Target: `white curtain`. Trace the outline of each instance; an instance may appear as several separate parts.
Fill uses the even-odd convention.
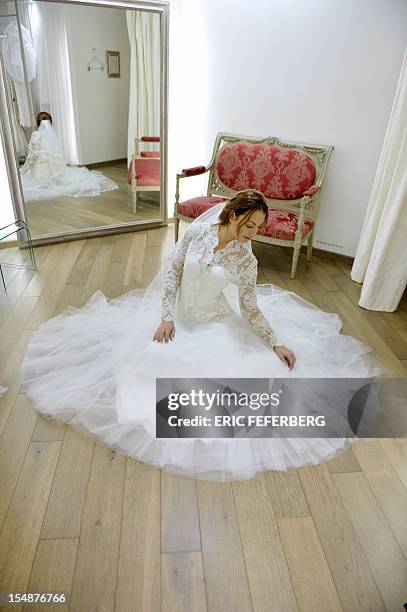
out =
[[[130,72],[130,88],[128,134],[128,160],[130,164],[131,156],[134,151],[134,138],[144,136],[160,136],[160,15],[156,13],[151,13],[139,11],[126,11],[127,25],[131,49]]]
[[[407,99],[407,49],[406,51],[388,127],[362,231],[350,277],[357,282],[363,283],[359,305],[370,310],[392,312],[396,310],[407,284]]]
[[[63,5],[49,2],[38,3],[34,2],[28,4],[30,23],[37,55],[37,108],[42,111],[46,111],[51,114],[54,126],[63,147],[65,158],[68,164],[78,164],[78,156],[72,93],[65,10]]]
[[[4,65],[7,74],[13,80],[15,94],[18,110],[18,115],[20,126],[31,128],[33,119],[30,110],[28,95],[29,95],[30,83],[34,78],[36,74],[36,55],[31,35],[28,29],[21,23],[21,35],[23,43],[23,54],[21,48],[19,30],[17,22],[12,22],[7,25],[4,31],[2,43],[2,53]],[[24,70],[23,55],[25,62],[25,72]]]

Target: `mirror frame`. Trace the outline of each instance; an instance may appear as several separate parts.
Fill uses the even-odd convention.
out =
[[[161,161],[160,215],[159,219],[144,220],[121,224],[115,224],[69,231],[63,233],[32,236],[33,245],[51,244],[65,241],[132,232],[161,227],[168,225],[167,188],[168,146],[168,57],[169,35],[169,1],[162,0],[61,0],[65,4],[83,5],[107,8],[116,8],[158,13],[160,17],[160,63],[161,67],[160,82],[160,143]],[[0,133],[4,150],[6,166],[15,218],[23,220],[29,227],[18,168],[16,150],[10,120],[10,110],[6,92],[4,73],[4,66],[0,60]],[[17,7],[17,20],[19,24],[18,0],[14,0]],[[48,2],[60,2],[60,0],[40,0]]]

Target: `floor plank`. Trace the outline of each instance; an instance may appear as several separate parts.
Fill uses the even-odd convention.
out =
[[[163,472],[161,478],[161,498],[163,502],[161,506],[161,552],[192,552],[201,550],[201,544],[196,489],[194,480],[190,478],[177,476]]]
[[[317,610],[333,612],[341,612],[343,609],[316,529],[312,517],[282,518],[277,520],[279,531],[286,556],[299,609],[303,612],[313,612]]]
[[[397,610],[405,599],[407,579],[407,562],[391,530],[384,514],[368,483],[366,476],[360,472],[350,474],[335,474],[334,481],[355,531],[363,549],[387,610]]]
[[[252,612],[253,607],[238,522],[231,483],[214,483],[202,481],[197,481],[198,501],[201,531],[202,549],[208,605],[208,612],[217,612],[221,610],[225,612],[233,611]]]
[[[235,500],[245,562],[250,588],[254,612],[265,612],[270,609],[270,602],[274,611],[279,612],[297,611],[299,607],[294,593],[292,581],[278,530],[265,480],[263,474],[259,474],[256,478],[243,482],[233,482],[232,486]]]
[[[403,485],[387,456],[377,440],[371,439],[369,440],[363,440],[354,445],[354,452],[373,491],[388,521],[397,541],[407,559],[407,490]]]
[[[162,612],[206,612],[207,609],[202,554],[200,551],[190,552],[164,553],[162,556]]]
[[[26,592],[38,542],[42,523],[60,449],[61,443],[57,442],[34,442],[30,444],[19,477],[0,535],[0,591]]]
[[[82,522],[77,556],[71,594],[71,610],[89,610],[94,609],[113,610],[116,596],[117,578],[123,497],[123,483],[125,463],[125,458],[99,444],[95,444],[92,464]]]
[[[69,603],[72,584],[74,568],[77,554],[78,540],[43,540],[41,539],[38,544],[28,587],[28,592],[37,593],[67,593]],[[47,605],[45,606],[35,606],[35,610],[42,612],[61,612],[61,605]],[[32,606],[24,606],[24,612],[28,612],[32,610]]]
[[[120,550],[118,569],[118,580],[116,598],[116,610],[124,610],[153,612],[160,609],[161,560],[160,541],[160,473],[156,468],[131,460],[127,460],[124,488]]]
[[[379,611],[385,610],[384,604],[375,582],[371,569],[335,486],[333,478],[325,464],[301,468],[300,477],[324,551],[344,612],[352,612],[356,610],[363,612],[372,610]]]

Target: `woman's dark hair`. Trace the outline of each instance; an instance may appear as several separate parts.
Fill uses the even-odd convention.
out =
[[[260,232],[264,230],[267,224],[268,216],[268,207],[267,202],[264,196],[261,192],[254,189],[247,189],[236,193],[225,206],[219,216],[219,225],[224,226],[228,225],[230,221],[230,216],[233,211],[237,217],[243,216],[237,227],[239,233],[241,227],[251,216],[256,210],[262,210],[265,214],[265,219],[260,228]]]
[[[39,127],[42,120],[49,120],[52,124],[52,119],[51,115],[48,112],[42,111],[40,112],[39,112],[36,118],[37,123],[37,127]]]

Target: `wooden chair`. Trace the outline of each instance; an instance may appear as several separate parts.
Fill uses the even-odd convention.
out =
[[[140,145],[148,143],[160,143],[160,137],[143,136],[140,138],[135,138],[135,151],[132,156],[132,160],[129,167],[128,174],[128,182],[131,187],[133,203],[133,213],[136,214],[137,210],[137,199],[139,191],[160,191],[160,151],[140,151]]]
[[[307,243],[307,261],[311,260],[314,236],[319,206],[319,198],[329,159],[334,147],[330,146],[305,144],[281,140],[275,137],[264,138],[243,136],[219,132],[216,139],[210,164],[185,169],[176,175],[175,230],[175,239],[178,240],[179,223],[181,219],[188,223],[219,202],[227,201],[238,191],[250,188],[260,190],[266,198],[269,208],[268,222],[265,231],[256,235],[252,240],[293,248],[293,256],[291,270],[291,278],[295,277],[301,245]],[[209,172],[207,195],[180,202],[180,180]]]

